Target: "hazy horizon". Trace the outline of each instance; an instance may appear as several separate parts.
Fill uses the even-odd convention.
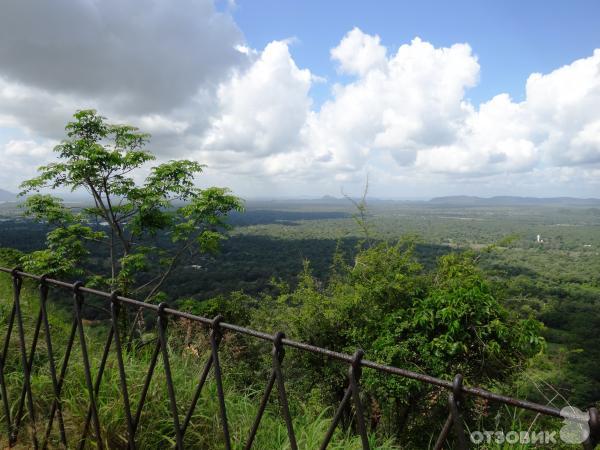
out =
[[[483,196],[463,194],[447,194],[449,195],[413,197],[391,196],[387,197],[383,196],[366,195],[367,202],[387,201],[396,202],[427,202],[436,199],[468,198],[475,199],[484,200],[500,199],[504,198],[545,200],[562,199],[587,200],[595,202],[600,202],[600,196],[553,196],[501,195]],[[336,195],[326,194],[304,195],[289,196],[283,195],[277,196],[273,195],[269,196],[241,196],[246,202],[290,201],[324,201],[328,200],[335,201],[349,201],[347,196],[340,194]],[[68,202],[90,202],[89,196],[84,193],[78,193],[43,190],[42,193],[49,193],[63,199]],[[17,195],[19,194],[0,187],[0,194],[5,194]],[[348,195],[353,199],[358,199],[361,195]],[[8,200],[2,200],[0,197],[0,202],[6,202],[11,203],[14,201]],[[20,201],[18,197],[16,202]]]

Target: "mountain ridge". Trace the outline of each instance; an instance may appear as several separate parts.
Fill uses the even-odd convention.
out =
[[[461,195],[455,196],[445,196],[432,198],[427,202],[431,204],[471,206],[487,206],[491,205],[502,206],[531,205],[555,205],[600,206],[600,199],[596,198],[557,197],[532,197],[510,196],[500,196],[484,197]]]
[[[0,202],[11,202],[16,201],[17,197],[17,195],[13,193],[3,189],[0,189]]]

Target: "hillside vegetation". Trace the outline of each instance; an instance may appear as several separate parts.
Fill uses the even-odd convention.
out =
[[[596,200],[452,197],[425,202],[374,201],[367,207],[366,191],[361,199],[324,198],[316,201],[244,202],[224,187],[197,188],[204,166],[193,160],[170,160],[137,174],[156,157],[145,148],[150,136],[129,125],[112,124],[94,110],[77,111],[65,129],[66,138],[55,148],[57,160],[38,169],[38,177],[22,182],[23,205],[4,203],[0,209],[0,259],[5,267],[22,266],[25,270],[71,281],[83,279],[89,287],[118,292],[151,303],[163,302],[210,318],[222,313],[228,322],[274,333],[282,330],[291,338],[351,355],[360,348],[372,360],[450,380],[459,372],[470,383],[561,408],[570,404],[586,409],[600,399],[600,338],[596,332],[600,325],[600,211]],[[424,449],[433,443],[447,413],[445,393],[430,386],[365,370],[362,379],[362,399],[373,445]],[[284,364],[292,411],[304,448],[312,448],[344,394],[348,367],[304,353],[289,351]],[[270,371],[270,349],[261,343],[229,334],[222,343],[226,390],[237,447],[242,444]],[[183,415],[208,348],[204,330],[183,321],[171,321],[169,347],[178,397]],[[138,390],[156,338],[156,317],[140,308],[123,314],[119,326],[128,345],[126,361],[133,393]],[[553,423],[470,398],[466,402],[466,424],[473,429],[556,427]],[[140,445],[147,449],[173,442],[163,379],[158,369],[139,434]],[[110,359],[102,385],[100,412],[105,434],[113,447],[124,446],[126,432],[115,362]],[[187,446],[202,448],[220,447],[214,386],[209,384],[187,434]],[[81,429],[86,405],[81,360],[75,353],[64,390],[66,421],[70,431]],[[106,304],[89,299],[83,312],[94,365],[98,364],[110,320]],[[270,405],[257,448],[285,448],[285,430],[274,403]],[[52,294],[52,315],[57,350],[63,346],[72,306],[70,295]],[[42,354],[37,355],[33,380],[40,410],[47,411],[51,382]],[[347,407],[335,442],[342,449],[357,445],[355,411]],[[19,385],[22,374],[14,338],[5,369],[12,391]],[[72,204],[47,192],[64,188],[90,195],[87,202]],[[32,285],[24,293],[30,333],[36,301]],[[5,284],[0,329],[6,328],[10,294]]]
[[[352,352],[358,347],[365,349],[370,359],[449,379],[460,371],[470,383],[501,390],[509,387],[531,357],[544,348],[538,322],[519,319],[501,306],[480,270],[474,264],[475,255],[453,253],[441,258],[435,268],[427,271],[416,259],[411,241],[402,241],[395,244],[376,244],[358,252],[350,265],[338,250],[328,283],[321,284],[305,265],[296,288],[280,284],[275,287],[279,294],[256,297],[238,294],[205,302],[182,302],[181,307],[210,317],[221,311],[228,321],[270,331],[285,330],[290,337],[338,351]],[[446,403],[441,391],[416,382],[364,370],[363,395],[374,448],[396,445],[421,448],[432,445],[446,414]],[[346,366],[296,351],[288,351],[284,366],[293,417],[301,448],[314,448],[323,435],[344,389]],[[222,350],[228,412],[236,444],[241,446],[251,425],[271,365],[268,345],[233,335],[227,335]],[[180,412],[184,416],[203,364],[208,355],[208,343],[203,329],[183,321],[173,321],[170,328],[170,355]],[[162,367],[159,363],[142,417],[143,424],[138,432],[140,447],[149,448],[174,442]],[[101,424],[112,448],[125,446],[127,436],[115,357],[109,359],[99,396]],[[187,446],[194,448],[221,448],[218,406],[214,383],[208,384],[186,435]],[[63,392],[68,434],[75,438],[85,416],[87,396],[79,352],[75,350]],[[156,336],[152,324],[154,317],[146,316],[147,329],[125,359],[132,400],[138,398]],[[94,368],[98,367],[109,322],[99,309],[107,306],[89,296],[87,314],[96,319],[85,326]],[[286,448],[287,437],[276,401],[272,401],[254,448]],[[53,341],[55,348],[63,349],[69,324],[68,294],[58,295],[52,301]],[[32,382],[39,410],[47,411],[52,384],[42,351],[38,352]],[[512,413],[496,405],[485,405],[469,400],[468,422],[480,427],[487,416],[513,421]],[[360,442],[354,434],[353,415],[349,408],[334,441],[339,448],[358,448]],[[14,389],[20,382],[18,348],[15,338],[6,369]],[[24,292],[24,303],[30,325],[38,302],[32,285]],[[3,298],[9,298],[8,276],[3,278]],[[2,329],[9,314],[5,310]]]
[[[172,374],[181,415],[184,416],[191,401],[202,368],[209,355],[207,336],[197,329],[192,342],[184,346],[180,344],[186,331],[186,324],[173,323],[170,332],[170,358]],[[237,363],[226,350],[222,355],[224,370],[224,388],[233,448],[242,448],[252,425],[266,381],[259,377],[253,385],[243,388],[236,382],[241,373],[235,370]],[[138,448],[163,448],[174,444],[173,426],[166,389],[163,365],[159,362],[149,389],[136,436]],[[127,448],[127,430],[116,359],[113,352],[107,363],[98,397],[98,409],[103,437],[110,448]],[[89,401],[83,369],[81,350],[76,342],[62,392],[65,428],[70,447],[76,447],[83,429]],[[214,380],[209,378],[185,436],[185,448],[222,449],[223,445],[218,399]],[[322,440],[333,413],[330,407],[324,407],[292,397],[291,407],[299,448],[316,448]],[[31,381],[38,421],[38,431],[45,430],[53,392],[45,345],[45,336],[42,330],[34,363]],[[136,410],[143,383],[147,373],[156,336],[150,330],[143,343],[123,353],[133,411]],[[263,449],[289,448],[286,429],[276,401],[268,405],[253,447]],[[67,311],[50,303],[51,336],[58,367],[65,350],[71,319]],[[14,413],[23,379],[18,343],[15,331],[5,364],[5,370]],[[97,374],[109,325],[104,321],[87,323],[86,336],[93,375]],[[28,342],[31,342],[31,333],[38,309],[38,295],[32,283],[25,283],[22,302]],[[0,334],[4,336],[8,319],[12,286],[9,277],[3,275],[0,279]],[[348,430],[339,430],[334,436],[330,449],[361,449],[360,439]],[[20,431],[19,448],[28,448],[32,443],[30,436],[31,428],[25,427]],[[0,445],[7,446],[8,433],[4,415],[0,412]],[[391,448],[391,441],[371,435],[373,448]],[[50,441],[51,447],[60,448],[57,418]],[[94,442],[92,429],[87,442]]]

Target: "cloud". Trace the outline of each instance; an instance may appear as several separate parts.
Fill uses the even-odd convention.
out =
[[[218,89],[218,112],[206,134],[204,149],[215,152],[227,150],[240,153],[249,152],[256,156],[267,156],[275,153],[286,152],[298,146],[300,138],[300,131],[306,120],[310,109],[311,101],[308,95],[311,84],[311,74],[309,70],[300,70],[292,59],[286,42],[276,41],[267,45],[247,71],[234,74],[232,78]]]
[[[49,148],[64,135],[64,125],[76,109],[94,107],[113,121],[132,123],[153,134],[151,149],[161,158],[188,157],[209,165],[212,179],[248,192],[278,192],[274,185],[317,193],[337,193],[342,184],[361,184],[369,172],[374,189],[392,195],[420,186],[433,192],[437,189],[495,190],[524,186],[536,193],[551,181],[562,187],[597,189],[600,158],[600,51],[545,74],[532,74],[525,83],[525,98],[519,103],[503,92],[476,106],[465,95],[479,81],[480,67],[472,48],[465,42],[439,48],[419,38],[395,48],[386,47],[379,36],[368,34],[357,28],[351,29],[329,53],[333,64],[343,76],[329,81],[330,95],[317,107],[310,89],[325,80],[293,60],[294,40],[273,41],[261,49],[251,49],[228,12],[218,12],[211,0],[184,0],[184,5],[158,0],[142,8],[132,0],[41,4],[25,1],[8,0],[0,19],[0,165],[4,186],[16,186],[17,169],[29,174],[28,165],[36,165],[50,157]],[[22,135],[2,141],[2,129],[19,129]]]
[[[0,165],[2,169],[0,172],[0,186],[10,187],[12,189],[16,189],[18,184],[23,180],[34,177],[38,166],[49,162],[53,159],[52,149],[57,142],[53,141],[48,141],[38,142],[34,140],[26,139],[12,139],[0,146]],[[14,180],[15,174],[21,178]]]
[[[592,56],[575,61],[548,74],[533,74],[528,78],[526,86],[526,105],[531,115],[531,126],[534,132],[542,137],[540,146],[553,164],[576,165],[591,163],[600,163],[600,110],[598,106],[600,102],[600,49],[596,49]]]
[[[468,44],[439,48],[418,38],[391,53],[382,45],[378,36],[370,36],[355,28],[349,32],[331,52],[341,71],[355,76],[355,80],[333,85],[331,97],[317,110],[310,110],[310,83],[314,76],[294,63],[286,42],[273,42],[262,51],[247,71],[239,73],[219,90],[220,101],[204,150],[221,151],[221,167],[244,167],[243,171],[282,179],[351,181],[363,179],[366,172],[375,172],[392,184],[394,178],[422,182],[423,176],[449,182],[481,179],[480,183],[510,174],[526,174],[533,178],[550,174],[560,183],[588,180],[600,161],[600,112],[594,105],[600,104],[600,51],[547,74],[532,74],[527,81],[525,101],[515,103],[508,94],[500,94],[476,107],[465,98],[466,91],[478,82],[480,65]]]
[[[452,142],[447,144],[420,148],[415,165],[422,170],[438,173],[479,176],[502,172],[506,173],[523,172],[530,170],[539,162],[540,151],[531,139],[531,128],[529,124],[529,116],[524,104],[514,103],[507,94],[501,94],[482,104],[477,111],[471,106],[466,108],[464,117]]]
[[[448,146],[421,149],[417,161],[417,166],[424,170],[439,172],[479,175],[504,172],[509,173],[527,172],[535,168],[553,167],[596,166],[600,163],[600,111],[595,105],[600,104],[600,50],[596,50],[591,57],[581,59],[546,74],[532,74],[527,80],[525,101],[514,103],[507,94],[502,94],[480,105],[479,109],[472,108],[461,127],[455,142]]]
[[[343,181],[363,178],[365,169],[372,161],[390,156],[397,165],[409,166],[413,164],[419,149],[453,143],[471,109],[462,100],[465,90],[477,82],[479,66],[468,45],[460,44],[439,50],[417,38],[388,58],[378,39],[353,29],[332,52],[332,58],[339,60],[349,71],[352,66],[359,78],[344,85],[334,85],[332,99],[324,103],[318,111],[311,110],[310,88],[316,77],[306,69],[299,69],[290,55],[288,42],[272,42],[259,54],[249,68],[239,72],[219,89],[216,113],[205,138],[202,155],[227,170],[249,173],[257,171],[271,177],[296,178],[313,180],[328,177],[334,180]],[[368,57],[371,52],[377,53],[374,58]]]
[[[72,94],[85,98],[100,99],[121,112],[161,112],[177,106],[191,93],[205,85],[220,81],[230,68],[240,63],[242,55],[233,47],[243,41],[241,33],[229,15],[217,12],[211,0],[184,0],[175,4],[168,0],[159,0],[142,4],[132,0],[78,1],[58,0],[51,2],[9,0],[3,3],[0,19],[0,65],[3,78],[55,93]]]
[[[64,127],[77,109],[95,108],[114,122],[132,123],[153,134],[151,148],[164,158],[179,157],[190,152],[189,143],[206,129],[208,118],[216,104],[216,91],[219,84],[229,79],[234,70],[241,69],[249,64],[251,55],[242,53],[239,49],[244,42],[242,34],[229,14],[217,12],[212,0],[184,0],[176,4],[167,0],[158,0],[144,6],[132,0],[38,2],[9,0],[3,4],[0,16],[0,151],[7,152],[2,145],[2,129],[18,129],[30,139],[44,143],[64,138]],[[5,186],[13,188],[19,183],[17,172],[5,176]],[[2,171],[12,167],[7,159],[0,163]],[[33,166],[40,162],[31,160]]]
[[[44,158],[49,156],[51,150],[46,146],[40,145],[36,142],[32,140],[10,140],[4,147],[4,155],[11,157],[21,157],[26,156],[36,158]]]
[[[361,30],[355,27],[341,41],[339,45],[331,50],[331,57],[339,62],[341,72],[352,74],[363,75],[374,68],[384,67],[386,60],[386,48],[380,44],[380,36],[371,36],[362,32]]]
[[[462,100],[465,90],[477,82],[479,66],[468,45],[457,44],[447,48],[436,49],[430,44],[416,37],[410,44],[403,45],[387,59],[376,46],[367,45],[362,48],[377,54],[378,63],[374,65],[364,65],[360,76],[356,81],[334,87],[334,98],[324,104],[313,124],[314,146],[329,145],[334,158],[350,170],[359,166],[374,153],[385,151],[390,153],[399,165],[411,165],[420,149],[453,142],[468,110],[467,106]],[[346,39],[369,41],[368,37],[360,36],[360,30],[354,29],[337,48],[344,47]],[[361,55],[362,60],[369,59]]]

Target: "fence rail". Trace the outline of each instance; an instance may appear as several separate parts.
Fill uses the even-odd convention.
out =
[[[597,408],[590,408],[584,421],[580,415],[565,413],[553,407],[494,393],[484,389],[464,385],[462,375],[458,374],[450,381],[364,359],[364,353],[359,348],[353,355],[337,352],[288,339],[281,331],[274,335],[223,322],[221,315],[211,319],[170,308],[164,303],[158,305],[146,303],[119,295],[85,287],[82,282],[70,283],[24,272],[20,270],[0,267],[0,271],[12,276],[13,294],[12,305],[0,358],[0,392],[10,447],[16,445],[26,418],[29,425],[32,445],[36,448],[47,448],[55,419],[57,419],[61,445],[68,446],[61,399],[61,393],[75,339],[79,340],[89,402],[86,419],[78,443],[78,448],[84,448],[91,430],[98,447],[105,448],[98,414],[97,399],[106,363],[112,346],[117,357],[120,387],[127,424],[128,448],[136,449],[136,435],[149,386],[160,356],[163,365],[173,425],[173,433],[177,448],[184,448],[183,438],[190,423],[204,385],[212,368],[217,390],[224,448],[231,449],[231,441],[219,357],[219,346],[224,332],[228,331],[272,342],[272,371],[251,429],[247,438],[245,448],[251,448],[272,390],[276,386],[282,416],[285,422],[291,449],[298,449],[287,398],[282,365],[286,346],[343,362],[348,365],[348,386],[320,446],[321,450],[327,447],[346,407],[353,406],[356,413],[356,425],[364,449],[369,449],[369,444],[360,394],[360,380],[362,368],[369,368],[395,376],[404,377],[448,390],[448,416],[435,444],[435,449],[442,449],[453,430],[457,446],[462,449],[469,447],[470,443],[466,434],[462,416],[465,408],[464,396],[472,396],[558,418],[573,420],[589,427],[589,434],[583,445],[584,450],[594,449],[600,441],[600,420]],[[210,330],[210,355],[199,377],[191,403],[183,420],[180,415],[171,374],[167,343],[168,339],[167,328],[170,317],[185,319],[201,324]],[[122,350],[123,344],[118,322],[123,307],[140,308],[155,313],[158,336],[136,410],[132,408]],[[82,314],[86,294],[110,301],[111,324],[97,374],[93,378],[87,347]],[[50,286],[72,291],[74,309],[73,320],[63,359],[59,369],[55,358],[46,306]],[[49,367],[54,397],[43,430],[39,428],[42,423],[35,410],[31,385],[31,373],[42,325],[44,329]],[[5,370],[5,363],[16,321],[23,382],[16,411],[11,408]],[[29,351],[27,347],[21,304],[21,291],[24,278],[38,281],[40,293],[39,310]]]

